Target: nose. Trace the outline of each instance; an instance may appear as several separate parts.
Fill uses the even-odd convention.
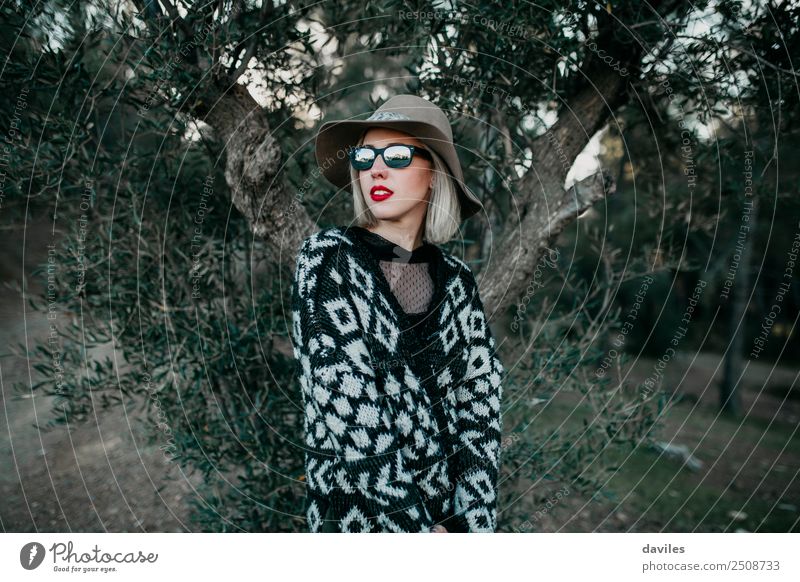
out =
[[[388,173],[388,166],[386,165],[382,155],[378,155],[369,171],[374,179],[381,178],[385,178]]]

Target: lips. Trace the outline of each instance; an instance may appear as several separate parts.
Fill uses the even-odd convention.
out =
[[[375,201],[385,200],[393,194],[393,191],[386,187],[381,185],[376,185],[371,188],[370,193],[371,198]]]

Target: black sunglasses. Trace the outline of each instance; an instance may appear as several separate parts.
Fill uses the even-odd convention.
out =
[[[382,155],[387,166],[391,168],[403,168],[410,165],[415,155],[418,155],[432,162],[432,157],[429,151],[415,146],[402,144],[395,144],[382,148],[376,148],[372,146],[357,146],[348,148],[348,155],[353,168],[360,171],[367,170],[371,168],[378,155]]]

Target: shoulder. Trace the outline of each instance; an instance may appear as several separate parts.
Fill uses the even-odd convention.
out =
[[[353,243],[344,233],[344,228],[339,226],[333,226],[322,229],[303,239],[296,258],[296,267],[316,268],[333,260],[337,260],[342,256],[351,254]]]
[[[346,265],[346,258],[355,256],[352,241],[345,235],[343,227],[333,226],[322,229],[303,239],[296,259],[295,280],[300,294],[310,298],[316,291],[330,293],[334,292],[330,287],[331,283],[335,284],[339,293],[349,282],[342,274],[343,270],[338,267]]]
[[[460,282],[466,290],[477,290],[477,284],[473,270],[466,262],[452,254],[437,246],[442,256],[445,269],[445,281],[449,283],[456,281]]]
[[[468,264],[454,255],[446,251],[440,247],[438,247],[445,261],[450,267],[466,273],[471,275],[472,271]]]
[[[342,246],[349,247],[353,243],[345,236],[343,227],[333,226],[322,229],[303,239],[300,248],[299,255],[308,255],[325,252]]]

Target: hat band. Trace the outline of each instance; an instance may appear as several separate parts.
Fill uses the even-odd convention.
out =
[[[411,120],[411,118],[404,114],[396,112],[388,111],[380,111],[372,114],[366,121],[376,121],[399,120]]]

